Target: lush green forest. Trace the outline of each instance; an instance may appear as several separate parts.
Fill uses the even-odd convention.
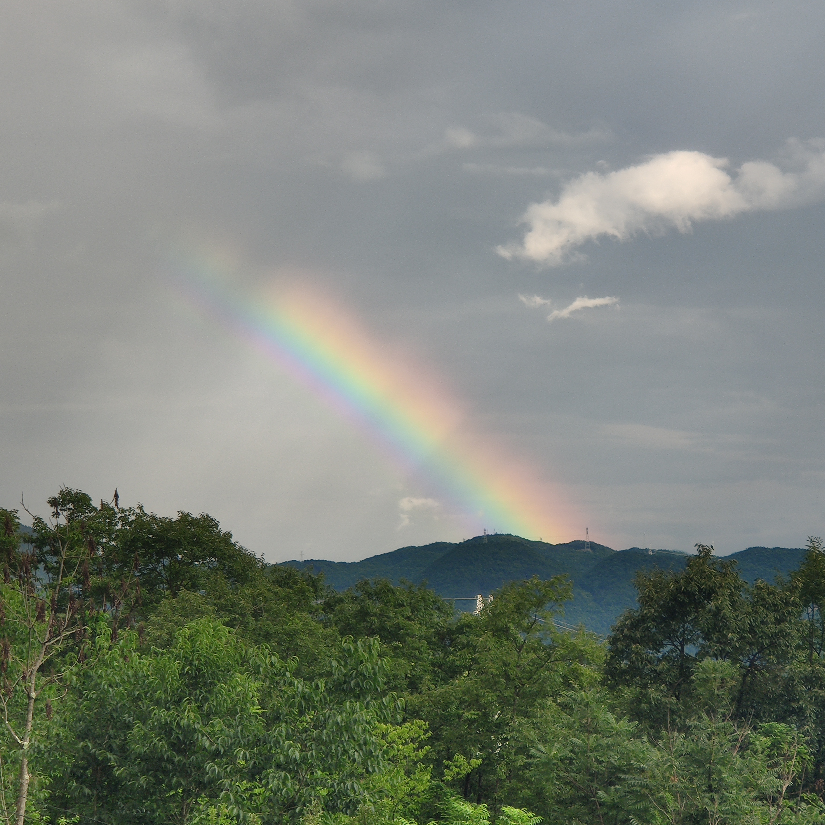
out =
[[[678,569],[651,568],[636,574],[637,606],[623,613],[605,641],[585,631],[568,632],[554,622],[573,590],[565,577],[513,581],[500,587],[478,615],[463,612],[422,585],[369,578],[338,592],[308,570],[268,565],[242,548],[211,516],[182,513],[173,518],[92,501],[84,492],[65,488],[48,501],[50,518],[32,517],[32,530],[22,531],[19,512],[0,509],[0,783],[0,822],[225,825],[229,823],[360,825],[455,823],[654,825],[825,822],[825,553],[820,539],[811,539],[799,569],[781,580],[746,582],[735,565],[703,546]]]

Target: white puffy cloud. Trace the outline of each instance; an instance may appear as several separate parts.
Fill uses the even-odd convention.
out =
[[[618,304],[618,297],[611,296],[599,298],[590,298],[586,296],[581,296],[576,298],[573,302],[563,309],[553,310],[547,317],[548,323],[560,318],[568,318],[572,313],[584,309]],[[537,296],[529,296],[519,295],[519,299],[529,308],[539,308],[543,306],[551,306],[553,301]]]
[[[695,222],[725,219],[749,211],[789,208],[825,199],[825,141],[789,141],[785,150],[783,168],[765,161],[746,162],[733,175],[727,171],[729,161],[695,151],[675,151],[654,156],[641,164],[603,174],[588,172],[567,184],[557,201],[546,201],[530,205],[522,219],[529,227],[522,242],[499,247],[497,252],[506,258],[520,258],[550,266],[559,265],[577,256],[576,249],[586,242],[604,236],[626,240],[640,233],[657,234],[672,228],[687,233]]]

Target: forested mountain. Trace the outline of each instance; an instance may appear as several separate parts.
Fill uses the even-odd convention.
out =
[[[267,564],[238,545],[213,517],[180,512],[175,519],[103,503],[98,507],[81,491],[64,488],[48,501],[52,513],[23,531],[17,510],[0,510],[0,825],[538,825],[819,825],[825,821],[825,554],[821,539],[811,538],[798,569],[782,581],[744,581],[735,560],[718,558],[704,545],[691,556],[571,545],[555,548],[504,536],[399,552],[407,569],[445,576],[487,562],[486,578],[461,581],[492,586],[493,577],[527,573],[538,563],[548,574],[564,562],[596,601],[599,582],[636,570],[634,607],[621,614],[606,640],[558,622],[573,589],[562,575],[504,583],[478,614],[461,612],[426,586],[371,577],[337,592],[307,569]],[[742,555],[755,571],[778,554],[760,551]]]
[[[345,590],[363,579],[384,578],[396,584],[402,581],[426,585],[443,598],[463,600],[456,603],[459,609],[474,609],[473,598],[479,594],[488,595],[506,583],[536,577],[543,579],[565,574],[573,584],[573,597],[565,606],[565,622],[576,625],[580,623],[592,631],[606,636],[621,613],[636,605],[635,577],[638,571],[683,569],[689,555],[675,551],[634,548],[618,551],[591,541],[587,552],[584,540],[555,544],[529,540],[506,534],[477,536],[461,543],[441,542],[419,547],[410,546],[355,562],[337,562],[322,560],[290,561],[284,565],[323,574],[325,582],[336,590]],[[737,562],[740,575],[749,583],[762,579],[769,582],[798,568],[805,553],[804,549],[753,547],[726,557]]]

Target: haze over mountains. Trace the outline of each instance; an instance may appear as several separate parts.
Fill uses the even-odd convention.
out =
[[[476,536],[461,543],[439,542],[419,547],[409,546],[354,562],[315,560],[288,561],[283,564],[323,573],[327,584],[338,590],[348,589],[362,579],[385,578],[395,583],[404,580],[417,584],[424,583],[442,597],[450,599],[472,599],[478,594],[488,595],[506,582],[538,576],[543,579],[566,574],[573,583],[574,599],[565,605],[564,620],[571,624],[584,624],[588,629],[606,635],[618,616],[635,605],[634,577],[638,571],[655,568],[674,570],[684,568],[688,554],[672,550],[631,548],[619,551],[594,542],[574,541],[556,545],[505,534]],[[806,552],[803,548],[752,547],[725,557],[736,562],[740,576],[750,584],[759,579],[771,581],[798,568]],[[469,609],[473,601],[457,602],[459,608]]]

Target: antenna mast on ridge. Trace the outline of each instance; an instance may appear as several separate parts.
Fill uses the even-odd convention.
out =
[[[586,531],[585,552],[590,552],[589,531],[589,527],[586,527]]]

